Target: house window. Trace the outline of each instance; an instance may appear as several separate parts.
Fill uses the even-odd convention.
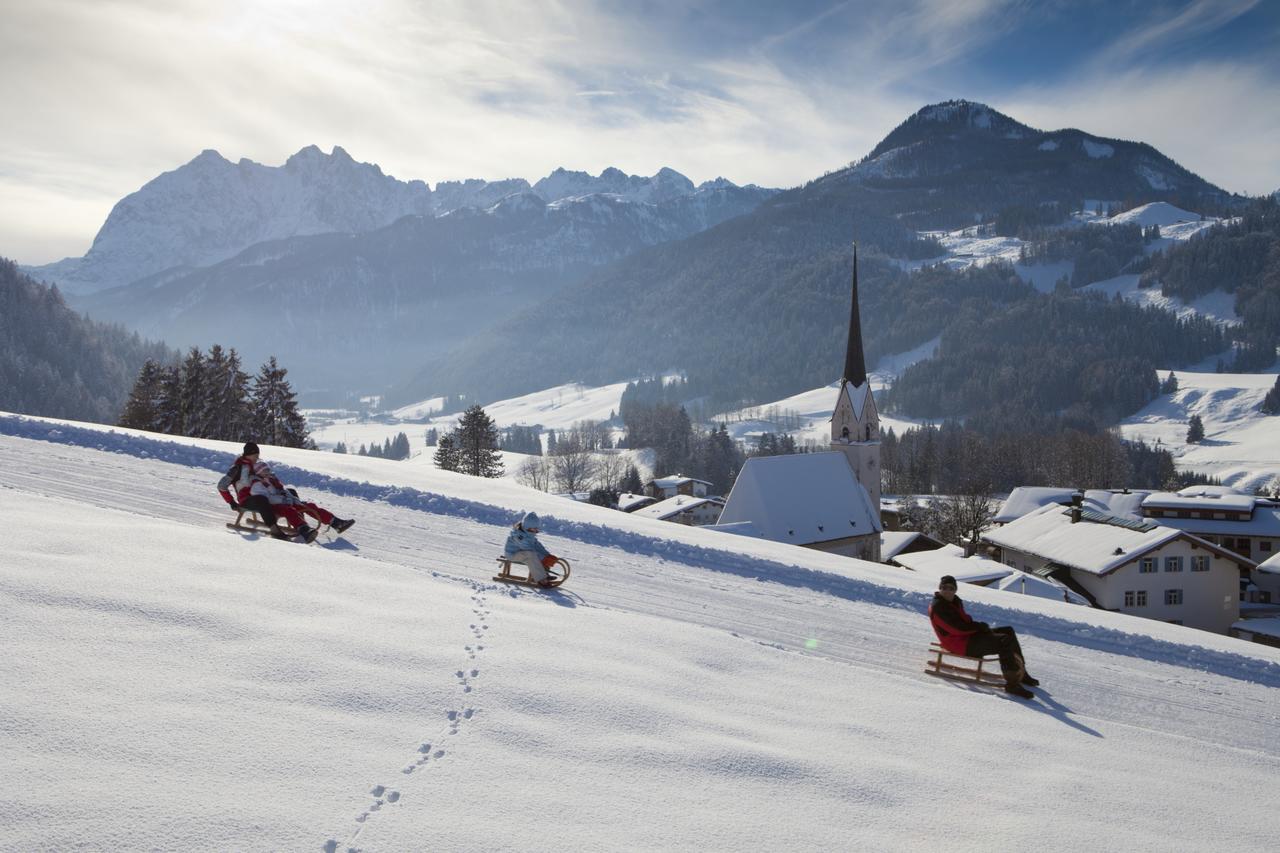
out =
[[[1213,512],[1213,518],[1219,520],[1226,520],[1226,512]]]
[[[1124,592],[1124,607],[1135,607],[1136,593],[1130,590]]]
[[[1181,605],[1183,602],[1183,589],[1169,589],[1165,591],[1165,604],[1172,606]]]
[[[1205,555],[1191,557],[1191,571],[1196,572],[1206,572],[1210,570],[1209,557]]]
[[[1180,556],[1165,557],[1164,566],[1165,572],[1180,572],[1183,570],[1182,557]]]
[[[1131,590],[1124,593],[1124,606],[1129,608],[1136,607],[1144,607],[1147,603],[1147,592],[1144,590],[1133,591]]]
[[[1270,552],[1272,549],[1272,542],[1269,540],[1259,540],[1258,547],[1260,552]]]
[[[1145,607],[1147,604],[1147,591],[1143,590],[1139,590],[1137,593],[1137,606],[1141,607]]]
[[[1153,573],[1157,572],[1156,560],[1152,557],[1146,557],[1141,559],[1139,569],[1139,573]]]

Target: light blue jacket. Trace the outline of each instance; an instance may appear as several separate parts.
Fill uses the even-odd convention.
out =
[[[509,558],[522,551],[532,551],[540,558],[548,556],[549,552],[538,540],[534,534],[517,525],[509,535],[504,548],[504,555]]]

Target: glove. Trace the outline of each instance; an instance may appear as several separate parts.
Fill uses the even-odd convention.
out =
[[[541,562],[544,568],[551,569],[557,562],[558,558],[549,554],[543,558]]]

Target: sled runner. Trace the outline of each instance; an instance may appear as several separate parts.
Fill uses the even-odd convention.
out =
[[[1005,686],[1006,680],[999,670],[999,661],[997,656],[974,657],[958,654],[948,651],[935,641],[929,646],[929,651],[933,658],[927,661],[925,667],[925,673],[938,677],[978,684],[1001,687]],[[995,670],[984,670],[984,665],[989,663],[995,666]]]
[[[252,510],[240,509],[237,513],[236,521],[226,523],[227,528],[244,532],[250,532],[271,535],[272,527],[266,524],[258,513]],[[298,531],[287,525],[277,525],[277,529],[290,538],[297,537]]]
[[[552,588],[560,586],[568,577],[570,573],[570,564],[562,558],[557,558],[556,564],[547,572],[548,576],[546,584],[539,584],[532,581],[529,576],[527,568],[524,563],[515,562],[504,556],[500,556],[496,559],[500,567],[500,573],[494,576],[493,580],[531,586],[537,588]],[[521,567],[522,575],[512,573],[513,564]]]

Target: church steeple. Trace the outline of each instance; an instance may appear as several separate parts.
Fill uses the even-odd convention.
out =
[[[861,334],[858,293],[857,248],[855,241],[853,249],[852,293],[850,322],[845,363],[842,379],[856,387],[865,384],[867,380]]]

